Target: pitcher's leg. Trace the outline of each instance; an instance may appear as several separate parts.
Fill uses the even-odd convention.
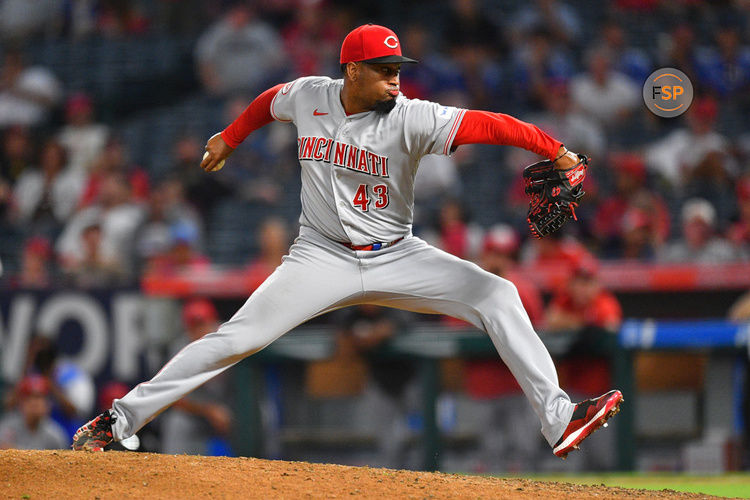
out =
[[[308,245],[295,244],[286,260],[252,295],[230,320],[220,326],[218,330],[188,345],[170,360],[152,379],[137,386],[121,399],[114,401],[113,408],[116,420],[112,427],[114,438],[120,440],[133,434],[162,411],[191,391],[244,358],[260,350],[294,327],[312,317],[361,297],[361,283],[356,261],[343,253],[339,256]]]
[[[474,264],[463,260],[428,245],[418,238],[411,238],[395,246],[393,251],[378,257],[378,264],[373,260],[372,270],[365,269],[363,280],[366,293],[384,293],[383,299],[377,299],[380,304],[409,310],[445,314],[460,318],[487,332],[501,357],[511,371],[529,400],[542,425],[542,433],[551,446],[558,441],[570,420],[575,406],[565,392],[559,387],[556,370],[550,355],[533,328],[515,287],[511,282],[484,271]],[[412,255],[410,259],[399,259],[400,252]]]

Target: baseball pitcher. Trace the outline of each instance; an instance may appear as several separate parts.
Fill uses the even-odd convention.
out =
[[[573,216],[588,162],[536,127],[504,114],[457,108],[405,97],[399,90],[400,66],[417,61],[403,56],[398,36],[386,27],[369,24],[356,28],[345,37],[339,54],[343,78],[309,76],[276,86],[260,94],[230,126],[209,139],[201,166],[206,172],[216,171],[251,132],[275,120],[294,123],[298,133],[297,148],[302,178],[300,232],[283,262],[226,323],[178,352],[152,379],[139,385],[77,431],[72,442],[75,450],[103,450],[109,443],[130,437],[173,403],[242,359],[257,352],[308,319],[339,308],[364,303],[457,317],[488,333],[499,354],[517,380],[541,422],[541,431],[557,456],[564,457],[619,410],[623,395],[617,390],[575,405],[560,387],[552,360],[531,324],[512,283],[430,245],[412,234],[415,174],[424,154],[450,155],[459,145],[475,143],[519,146],[549,159],[531,166],[525,177],[531,200],[528,222],[534,235],[542,238]]]

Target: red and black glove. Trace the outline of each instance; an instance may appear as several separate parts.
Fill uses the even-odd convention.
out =
[[[589,160],[585,155],[578,155],[580,161],[571,168],[563,170],[556,169],[553,162],[549,160],[540,161],[526,167],[523,172],[523,176],[525,183],[525,192],[531,197],[527,220],[532,234],[537,238],[541,238],[558,230],[566,223],[569,218],[576,220],[575,209],[584,194],[582,184],[586,174]]]

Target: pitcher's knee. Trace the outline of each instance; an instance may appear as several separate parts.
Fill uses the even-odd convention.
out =
[[[491,288],[488,291],[486,298],[481,305],[481,309],[488,308],[495,312],[504,310],[515,309],[521,305],[521,300],[516,287],[513,283],[505,279],[497,277],[498,278],[493,280]]]
[[[516,286],[510,281],[504,278],[500,278],[495,281],[492,293],[493,298],[498,301],[520,301],[520,297]]]

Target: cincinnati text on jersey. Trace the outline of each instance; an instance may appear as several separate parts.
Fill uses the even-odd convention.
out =
[[[333,165],[371,175],[382,177],[388,177],[388,157],[376,154],[361,148],[329,138],[312,136],[312,137],[298,137],[298,160],[305,160],[322,161],[330,164],[333,159]]]

